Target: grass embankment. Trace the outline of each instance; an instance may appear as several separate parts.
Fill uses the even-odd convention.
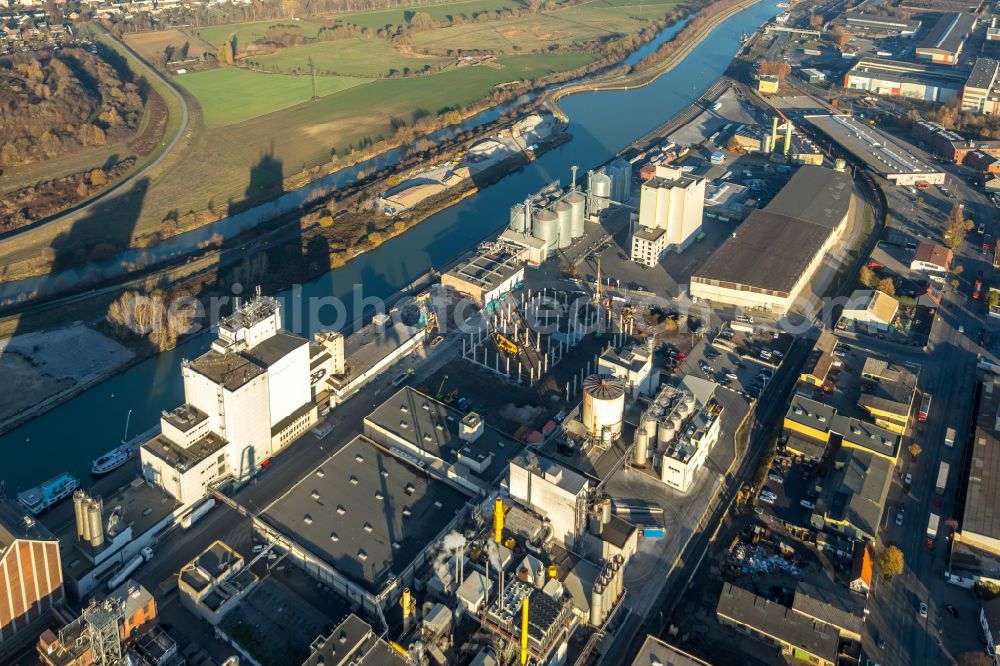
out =
[[[405,55],[399,51],[387,40],[376,38],[355,37],[336,41],[312,43],[289,49],[283,49],[271,54],[250,57],[246,60],[256,69],[286,73],[309,74],[311,59],[314,70],[321,73],[333,73],[342,75],[372,77],[387,76],[393,71],[402,72],[407,69],[415,72],[446,63],[449,59],[430,56],[421,57]]]

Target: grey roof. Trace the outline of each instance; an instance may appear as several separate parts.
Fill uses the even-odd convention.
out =
[[[109,594],[109,598],[114,599],[124,605],[126,618],[130,617],[151,601],[153,600],[153,596],[145,587],[131,579],[128,579]]]
[[[870,25],[875,25],[897,30],[916,31],[921,26],[921,22],[916,20],[905,20],[890,16],[886,16],[849,11],[844,13],[844,18],[847,23],[860,23]]]
[[[818,166],[804,165],[799,168],[789,181],[764,209],[769,213],[786,216],[831,229],[837,227],[848,213],[850,207],[853,189],[850,177],[846,173]]]
[[[806,165],[799,168],[790,181],[763,210],[755,210],[693,275],[693,279],[733,283],[784,294],[790,293],[816,254],[849,211],[852,193],[851,180],[846,173],[815,166]]]
[[[825,432],[829,432],[836,414],[836,409],[826,404],[794,393],[791,399],[785,418],[796,423]]]
[[[24,520],[28,514],[16,503],[0,498],[0,558],[5,550],[17,540],[30,540],[53,541],[57,538],[43,525],[38,520],[29,517],[28,521]]]
[[[409,340],[423,332],[423,327],[410,326],[401,321],[394,321],[391,325],[383,326],[371,323],[346,338],[344,342],[344,352],[347,371],[344,375],[331,377],[329,381],[331,385],[341,387],[370,370]]]
[[[828,478],[825,490],[829,489],[822,499],[830,519],[838,521],[846,521],[862,534],[873,540],[877,532],[892,479],[891,472],[893,465],[889,460],[865,451],[853,449],[842,449],[839,460],[844,465],[832,478]]]
[[[516,255],[503,251],[491,250],[477,253],[447,271],[447,275],[474,285],[484,291],[490,291],[517,273],[521,268],[520,260]]]
[[[648,635],[633,661],[631,666],[710,666],[709,663],[662,641],[654,636]]]
[[[897,458],[900,440],[899,435],[889,430],[868,422],[856,418],[838,415],[833,419],[832,430],[841,435],[843,442],[892,458]]]
[[[409,662],[393,650],[387,643],[374,633],[371,626],[352,612],[328,635],[316,638],[312,643],[309,657],[302,666],[339,666],[354,663],[353,659],[363,655],[362,666],[403,666]]]
[[[973,14],[955,12],[943,14],[927,35],[920,42],[917,47],[918,50],[936,50],[948,53],[956,53],[960,52],[966,38],[973,28],[976,18]]]
[[[972,459],[968,482],[968,487],[961,530],[995,539],[1000,537],[1000,455],[1000,382],[996,378],[988,378],[983,384],[971,454]]]
[[[950,69],[918,63],[877,58],[862,58],[847,73],[851,75],[874,77],[884,81],[909,82],[946,89],[961,90],[967,81],[967,70]]]
[[[365,418],[366,427],[374,426],[449,464],[459,462],[459,456],[484,459],[489,455],[490,461],[481,475],[470,470],[470,474],[488,483],[493,483],[503,476],[511,459],[524,449],[524,444],[504,435],[486,424],[483,434],[471,444],[459,438],[460,425],[465,414],[408,386],[400,389]]]
[[[925,174],[940,173],[941,169],[934,167],[912,153],[909,147],[873,126],[865,124],[850,116],[822,114],[805,116],[809,122],[858,159],[862,160],[872,170],[886,177],[903,174]]]
[[[585,489],[589,482],[587,478],[566,466],[546,457],[540,456],[533,452],[533,450],[517,456],[511,460],[511,464],[530,471],[536,475],[545,478],[570,494],[578,495]]]
[[[196,407],[185,402],[170,412],[164,411],[162,414],[163,419],[182,432],[186,432],[209,417],[203,412]]]
[[[639,230],[635,232],[634,237],[643,240],[651,242],[655,241],[667,232],[665,229],[657,227],[646,227],[644,226],[639,228]]]
[[[377,592],[388,577],[400,574],[430,544],[465,505],[465,495],[408,463],[385,452],[367,438],[358,436],[328,458],[263,511],[260,517],[296,541],[342,574],[370,592]]]
[[[233,567],[242,561],[242,557],[221,541],[216,541],[207,548],[181,570],[181,578],[194,589],[200,591],[209,585],[211,581],[219,578]]]
[[[980,89],[990,89],[996,81],[997,75],[1000,68],[1000,61],[988,58],[977,58],[966,84],[967,86]]]
[[[274,335],[266,339],[241,353],[262,367],[266,368],[280,360],[290,353],[304,346],[309,345],[309,341],[302,337],[283,331],[279,331]]]
[[[265,372],[265,368],[243,356],[232,352],[221,352],[211,349],[204,354],[190,363],[189,367],[210,379],[217,384],[223,384],[229,391],[234,391]]]
[[[226,441],[214,433],[210,432],[186,448],[178,445],[161,434],[159,434],[142,444],[143,448],[165,461],[172,467],[180,471],[185,471],[224,448]]]
[[[828,625],[808,619],[786,607],[759,596],[729,583],[725,583],[717,608],[717,615],[730,621],[753,629],[768,636],[821,657],[829,662],[836,663],[839,649],[839,636],[837,631]]]
[[[864,619],[864,611],[862,606],[855,602],[846,589],[842,588],[835,590],[824,588],[801,581],[797,584],[792,606],[792,610],[815,619],[821,620],[841,630],[860,635]]]
[[[603,540],[619,548],[623,548],[630,538],[636,531],[637,527],[630,522],[616,515],[612,514],[608,523],[603,526],[601,536]]]

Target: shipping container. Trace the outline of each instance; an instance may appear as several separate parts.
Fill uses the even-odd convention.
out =
[[[944,442],[946,447],[951,448],[953,447],[955,442],[956,432],[955,428],[949,427],[946,432]]]
[[[665,537],[665,532],[664,528],[660,527],[648,527],[642,529],[641,535],[645,538],[656,539],[661,539]]]
[[[935,492],[939,495],[943,494],[947,486],[947,481],[950,467],[948,462],[942,461],[940,464],[935,486]]]

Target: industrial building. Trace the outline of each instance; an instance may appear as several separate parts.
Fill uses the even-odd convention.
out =
[[[52,606],[64,600],[63,579],[58,539],[42,525],[16,508],[12,503],[0,499],[0,660],[13,646],[21,644],[29,629],[43,621]]]
[[[913,37],[921,27],[921,22],[917,20],[904,20],[889,16],[884,16],[853,11],[847,11],[842,15],[843,23],[846,29],[855,35],[877,38],[881,38],[897,36],[902,37]]]
[[[653,352],[649,344],[632,346],[617,352],[610,344],[600,355],[598,361],[598,373],[617,377],[624,383],[628,398],[635,400],[641,395],[651,396],[656,388],[654,384],[655,379],[652,372]]]
[[[584,533],[586,508],[591,485],[589,480],[580,474],[552,460],[533,453],[525,453],[511,460],[509,467],[509,493],[512,498],[539,512],[551,526],[553,537],[570,549],[581,546]]]
[[[219,624],[227,612],[233,608],[258,582],[258,576],[244,566],[244,558],[226,544],[217,540],[181,569],[177,576],[178,589],[181,605],[195,616],[214,626]]]
[[[966,84],[967,76],[963,71],[920,63],[874,58],[860,58],[844,76],[844,89],[863,91],[878,95],[899,96],[926,101],[945,103],[960,97]]]
[[[103,498],[92,497],[79,490],[73,495],[75,521],[60,533],[60,553],[67,590],[70,597],[80,601],[126,567],[142,560],[141,550],[152,545],[160,532],[176,522],[186,513],[186,508],[162,489],[152,485],[140,478],[136,478],[130,483]]]
[[[849,540],[876,543],[892,479],[893,461],[865,450],[842,447],[835,457],[835,471],[824,480],[823,489],[813,511],[810,521],[814,528],[838,534]]]
[[[979,57],[976,61],[964,87],[962,94],[961,109],[990,115],[1000,114],[1000,60]]]
[[[450,269],[441,276],[441,287],[450,287],[463,294],[467,294],[477,303],[484,305],[494,302],[523,282],[526,252],[520,248],[515,248],[499,243],[489,248],[478,251],[472,256]],[[541,217],[549,211],[542,211],[535,218]]]
[[[1000,514],[995,510],[1000,503],[1000,427],[1000,378],[990,375],[983,380],[979,400],[979,409],[975,421],[976,428],[970,442],[972,463],[968,471],[966,496],[959,527],[955,534],[955,551],[951,556],[952,577],[959,575],[970,580],[984,578],[1000,578],[994,567],[1000,556]],[[982,567],[973,566],[978,562]],[[966,566],[957,566],[964,562]]]
[[[416,570],[426,563],[430,553],[443,535],[453,530],[465,508],[467,495],[454,487],[427,474],[423,463],[410,456],[391,454],[369,439],[359,435],[324,461],[263,510],[254,521],[254,526],[267,540],[277,543],[312,576],[330,587],[341,596],[373,613],[398,601],[404,588],[412,584]]]
[[[965,44],[966,39],[975,28],[977,20],[976,15],[962,12],[949,12],[943,14],[929,32],[918,44],[915,51],[918,58],[925,59],[937,64],[957,65]]]
[[[410,387],[403,387],[368,415],[364,422],[364,436],[391,450],[399,450],[423,463],[428,472],[452,483],[458,484],[472,494],[486,493],[494,488],[506,473],[510,460],[524,448],[523,444],[506,436],[487,424],[479,414],[472,412],[465,414]]]
[[[648,635],[630,666],[649,666],[659,664],[665,666],[711,666],[711,664],[659,639],[652,635]]]
[[[428,327],[418,322],[412,325],[400,320],[394,315],[377,314],[371,322],[344,339],[340,333],[324,331],[315,334],[316,342],[312,347],[313,358],[312,377],[316,377],[325,370],[325,378],[321,383],[322,389],[318,395],[329,395],[328,405],[334,406],[347,399],[401,358],[412,352],[425,341]],[[316,400],[321,409],[326,406],[320,397]]]
[[[159,434],[141,446],[140,457],[144,478],[188,506],[205,496],[213,485],[225,479],[241,481],[253,474],[261,464],[315,424],[319,411],[312,392],[309,340],[281,330],[279,301],[259,294],[220,322],[217,337],[209,351],[193,361],[183,361],[182,368],[185,396],[184,404],[162,415]]]
[[[839,441],[841,447],[857,449],[870,452],[894,463],[898,456],[900,445],[900,434],[886,428],[838,413],[835,407],[795,393],[792,398],[784,419],[783,426],[787,434],[797,435],[819,441],[825,445]]]
[[[641,185],[638,227],[633,234],[631,257],[633,261],[649,266],[655,266],[664,252],[669,251],[681,252],[689,246],[701,230],[705,195],[705,179],[687,174],[680,169],[657,164],[655,176]]]
[[[780,149],[791,163],[822,166],[824,157],[818,146],[807,137],[800,133],[794,132],[794,127],[789,123],[775,125],[770,132],[764,127],[756,124],[743,125],[734,132],[733,139],[742,150],[752,153],[777,153]],[[784,142],[789,144],[788,151],[784,151]]]
[[[835,628],[795,612],[791,609],[729,583],[725,583],[716,610],[717,619],[721,624],[731,626],[740,632],[778,647],[783,655],[821,666],[836,666],[840,651],[840,637]]]
[[[916,401],[918,374],[909,367],[880,359],[869,357],[865,361],[860,374],[863,384],[863,391],[857,403],[879,427],[901,435],[905,434]]]
[[[806,115],[808,121],[856,160],[880,176],[896,185],[911,186],[918,183],[941,184],[945,183],[945,173],[933,167],[915,155],[905,145],[873,126],[865,124],[850,116],[840,115]]]
[[[394,650],[382,637],[375,633],[370,625],[352,612],[326,636],[318,636],[310,646],[310,654],[303,666],[346,666],[363,663],[375,666],[405,666],[411,662]]]
[[[847,173],[814,166],[803,166],[764,209],[754,211],[691,277],[690,296],[721,304],[728,304],[750,309],[760,309],[779,314],[788,312],[844,229],[852,207],[852,183]]]
[[[994,140],[988,141],[967,139],[953,130],[948,130],[939,124],[924,120],[918,120],[913,124],[912,132],[915,137],[928,144],[936,154],[957,164],[963,163],[966,158],[974,152],[981,152],[1000,158],[1000,141]]]
[[[644,468],[650,460],[659,465],[659,478],[667,486],[681,493],[687,493],[694,484],[696,473],[703,467],[710,451],[720,437],[722,406],[714,397],[715,383],[688,375],[681,387],[666,385],[661,388],[656,397],[642,415],[637,429],[634,462]]]

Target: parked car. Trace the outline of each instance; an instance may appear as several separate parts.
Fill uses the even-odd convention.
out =
[[[901,526],[903,525],[904,519],[904,515],[902,510],[901,510],[896,513],[895,521],[896,525]]]
[[[778,474],[774,472],[770,472],[768,475],[768,479],[777,483],[783,483],[784,479]]]
[[[774,496],[769,496],[771,495],[766,496],[762,494],[760,497],[760,501],[770,504],[774,504],[777,498]]]
[[[922,618],[927,618],[928,614],[928,607],[925,602],[921,602],[919,606],[919,613]]]

